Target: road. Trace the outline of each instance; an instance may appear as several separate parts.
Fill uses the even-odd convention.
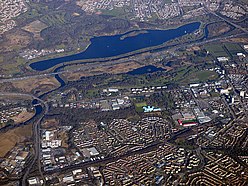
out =
[[[245,28],[241,27],[241,26],[236,24],[236,23],[231,22],[230,20],[226,19],[223,17],[219,15],[214,12],[209,11],[209,13],[210,13],[215,16],[230,24],[235,27],[241,30],[247,34],[248,34],[248,30]]]
[[[38,116],[39,119],[33,124],[33,134],[35,139],[34,140],[34,148],[35,152],[34,157],[30,164],[27,168],[22,180],[22,185],[26,185],[27,178],[30,172],[37,160],[38,160],[38,164],[39,172],[44,179],[39,159],[40,155],[40,124],[45,115],[48,113],[48,107],[47,103],[35,96],[30,94],[16,93],[3,92],[2,94],[0,91],[0,96],[14,96],[29,97],[37,100],[42,104],[43,108],[43,113]],[[3,79],[0,80],[0,83],[18,81],[33,78],[38,78],[47,77],[70,72],[76,72],[81,70],[80,68],[72,70],[68,70],[57,72],[46,73],[35,75],[19,77],[15,78]],[[242,34],[238,34],[230,36],[216,38],[203,41],[198,41],[193,43],[189,43],[183,44],[179,46],[172,47],[169,49],[177,49],[185,47],[191,47],[197,45],[202,45],[207,43],[231,38],[239,36],[244,35],[244,33]],[[236,24],[231,22],[212,12],[210,13],[229,23],[239,29],[243,31],[244,31],[246,35],[248,32],[246,29]],[[79,166],[86,165],[84,164],[86,163],[82,164],[77,165]],[[141,153],[144,149],[140,152],[135,152],[137,153]],[[154,146],[161,144],[159,143]],[[152,148],[154,147],[150,147],[148,149]],[[106,61],[108,60],[107,58]],[[96,162],[91,162],[94,163]],[[73,168],[75,167],[74,165]]]
[[[39,119],[33,123],[33,128],[34,144],[34,148],[35,152],[34,157],[30,164],[30,165],[27,166],[25,173],[22,179],[21,185],[24,186],[26,185],[27,178],[29,175],[30,170],[31,170],[36,162],[36,160],[38,164],[38,168],[41,176],[44,178],[42,170],[41,169],[41,165],[39,160],[40,158],[40,124],[45,115],[48,113],[48,104],[41,99],[33,95],[29,94],[18,93],[6,92],[0,92],[0,96],[15,96],[26,97],[31,98],[35,100],[35,99],[41,103],[43,107],[43,113],[39,115],[38,114]],[[42,179],[44,180],[46,179]]]
[[[32,75],[20,77],[16,77],[3,79],[0,79],[0,83],[2,83],[18,81],[34,78],[40,78],[52,76],[66,73],[73,72],[77,72],[82,70],[80,67],[76,69],[75,69],[59,71],[60,72],[53,72],[40,74],[36,75]],[[240,33],[242,34],[237,34],[229,36],[224,37],[220,37],[207,40],[203,41],[199,41],[191,43],[188,43],[171,47],[168,47],[168,50],[175,50],[186,47],[192,47],[198,45],[203,45],[211,42],[228,39],[246,34],[247,33]],[[65,66],[81,64],[86,63],[84,64],[89,63],[100,62],[98,59],[97,61],[93,61],[87,62],[88,61],[83,62],[73,63],[69,63],[66,65]],[[117,56],[115,57],[107,58],[103,61],[109,61],[114,60],[120,58]],[[145,50],[143,53],[155,50],[153,49],[149,49],[151,50]],[[127,56],[123,56],[122,58],[129,57]],[[165,47],[160,47],[162,48],[164,48]],[[159,47],[157,48],[158,50],[159,48]],[[136,55],[135,53],[134,55]]]
[[[81,162],[77,164],[74,164],[61,168],[50,171],[48,171],[44,174],[49,175],[55,173],[60,172],[60,173],[64,171],[68,172],[69,171],[74,170],[77,168],[87,167],[101,164],[105,164],[107,163],[116,161],[123,158],[131,156],[135,154],[143,154],[151,151],[154,149],[159,148],[157,147],[167,143],[171,143],[168,141],[173,140],[178,136],[189,131],[189,129],[187,128],[174,134],[168,139],[164,140],[156,141],[152,144],[141,149],[139,149],[134,151],[128,152],[124,154],[116,156],[110,157],[106,157],[103,159],[93,161]]]
[[[228,75],[228,71],[222,63],[218,62],[218,60],[216,60],[219,67],[223,70],[225,70],[226,73],[224,74],[225,78],[225,79],[229,81],[229,84],[231,87],[235,96],[238,98],[239,102],[239,103],[243,109],[244,115],[245,113],[246,120],[248,120],[248,113],[245,105],[240,96],[237,92],[237,90],[231,79]],[[234,119],[235,118],[236,120],[236,115],[233,110],[227,102],[223,96],[222,99],[223,102],[228,108]],[[247,88],[246,85],[245,87]]]

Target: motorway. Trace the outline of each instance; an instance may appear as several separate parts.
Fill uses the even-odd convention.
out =
[[[248,34],[248,30],[247,29],[240,26],[241,25],[237,25],[237,24],[232,22],[227,19],[226,19],[223,17],[219,15],[214,12],[209,11],[209,13],[210,13],[215,16],[230,24],[235,27],[241,30],[247,34]]]
[[[192,47],[198,45],[203,45],[212,42],[220,40],[230,39],[231,38],[248,34],[248,30],[235,23],[234,23],[227,19],[219,15],[214,12],[210,11],[205,7],[205,10],[209,13],[228,23],[244,32],[245,33],[241,33],[233,35],[204,40],[205,41],[197,41],[174,46],[169,46],[167,47],[171,50],[177,50],[186,47]],[[98,62],[103,62],[120,59],[120,58],[124,58],[135,55],[140,54],[147,52],[156,50],[161,48],[161,49],[166,47],[159,45],[160,46],[151,47],[147,49],[142,50],[141,52],[139,51],[129,53],[118,56],[110,57],[96,60],[92,59],[82,62],[69,63],[64,65],[65,66],[66,66],[91,63]],[[0,83],[10,82],[23,80],[33,78],[39,78],[52,76],[71,72],[77,72],[83,69],[79,68],[76,68],[78,69],[65,70],[57,72],[50,72],[36,75],[32,75],[20,77],[8,78],[4,79],[0,79]]]
[[[43,110],[42,114],[38,115],[38,119],[37,121],[33,123],[34,148],[35,152],[34,157],[30,164],[31,165],[28,165],[24,175],[21,182],[23,186],[26,185],[27,178],[31,170],[37,161],[39,170],[41,176],[44,178],[41,168],[40,161],[39,162],[40,152],[40,126],[41,122],[44,117],[48,112],[48,108],[49,108],[46,102],[45,102],[41,99],[33,95],[20,93],[0,92],[0,96],[14,96],[27,97],[38,100],[42,105],[43,106]],[[216,14],[212,12],[209,12],[212,14],[229,23],[237,28],[241,30],[246,33],[243,33],[224,37],[220,37],[203,41],[199,41],[192,43],[188,43],[170,48],[174,50],[179,49],[185,47],[191,47],[197,45],[202,45],[207,43],[231,38],[243,35],[248,33],[248,31],[244,28],[236,24],[231,22]],[[26,76],[13,78],[6,79],[2,79],[1,78],[0,83],[18,81],[33,78],[38,78],[47,77],[70,72],[76,72],[81,70],[79,67],[78,69],[70,70],[66,70],[58,72],[44,73],[42,74]],[[133,153],[141,153],[149,149],[154,148],[154,146],[160,145],[162,143],[158,143],[154,145]],[[98,162],[90,162],[88,163],[84,163],[76,166],[80,166],[89,164],[100,163]],[[106,59],[106,61],[109,60],[114,59],[112,58],[110,59]],[[71,168],[75,168],[75,164],[73,167],[68,167]],[[104,161],[110,161],[108,160],[101,160]],[[78,64],[82,64],[82,61],[81,63],[79,62]],[[120,158],[122,157],[117,157]]]
[[[40,78],[47,77],[51,76],[58,75],[71,72],[78,72],[82,70],[82,68],[78,67],[80,68],[68,70],[64,70],[57,72],[44,73],[42,74],[25,76],[21,77],[17,77],[2,79],[0,79],[0,83],[2,83],[18,81],[34,78]],[[217,41],[222,40],[229,39],[235,37],[241,36],[246,34],[248,33],[241,33],[233,35],[222,37],[215,38],[202,41],[198,41],[191,43],[186,43],[184,44],[171,47],[167,47],[171,50],[177,50],[186,47],[192,47],[198,45],[203,45],[208,43]],[[83,62],[69,63],[64,66],[66,66],[84,64],[97,62],[101,62],[100,60],[96,60],[98,61],[94,61],[86,62],[88,61]],[[119,56],[114,57],[108,58],[107,58],[102,61],[103,62],[108,61],[115,60],[120,58]],[[145,50],[143,53],[151,51],[155,50],[154,49]],[[127,54],[121,58],[125,58],[131,55]],[[163,48],[164,48],[164,46],[160,47],[159,47],[156,49]],[[135,53],[134,55],[136,55]]]
[[[43,113],[38,116],[40,118],[35,122],[33,124],[33,136],[35,137],[34,142],[34,146],[35,154],[33,159],[30,164],[29,164],[25,170],[24,176],[23,176],[21,184],[23,186],[25,186],[27,182],[27,179],[31,170],[36,162],[38,163],[39,172],[44,181],[45,181],[43,173],[41,169],[41,165],[39,160],[40,154],[40,124],[42,120],[47,113],[49,108],[46,102],[35,96],[30,94],[15,93],[5,92],[0,92],[0,96],[16,96],[25,97],[29,98],[36,99],[43,105]],[[67,170],[72,170],[78,167],[95,165],[95,164],[111,162],[131,155],[134,154],[141,154],[149,151],[163,144],[168,142],[170,139],[174,139],[179,135],[188,131],[188,129],[179,132],[175,134],[169,139],[165,141],[158,141],[151,145],[141,149],[131,152],[125,154],[120,156],[106,158],[99,160],[91,162],[91,161],[87,162],[83,162],[75,165],[75,164],[62,168],[54,170],[55,171],[46,172],[46,174],[48,174],[56,172],[61,172]]]
[[[183,129],[183,130],[173,134],[169,139],[165,140],[156,141],[152,144],[141,149],[136,150],[134,151],[128,152],[124,154],[116,156],[110,157],[106,157],[103,159],[93,161],[81,162],[80,163],[71,165],[61,168],[50,171],[48,171],[44,174],[48,175],[59,172],[75,170],[77,168],[86,167],[95,165],[104,164],[111,162],[116,161],[123,158],[136,154],[142,154],[150,151],[157,148],[159,146],[168,143],[170,143],[170,141],[176,139],[176,137],[185,133],[189,131],[189,129]]]
[[[43,178],[44,178],[43,173],[41,169],[40,160],[39,162],[40,156],[40,126],[41,122],[44,117],[48,112],[48,104],[41,99],[33,95],[29,94],[18,93],[4,92],[0,92],[0,96],[17,96],[31,98],[40,102],[43,106],[43,113],[39,115],[38,116],[39,119],[33,123],[33,128],[34,144],[34,148],[35,152],[34,157],[30,164],[29,164],[25,170],[25,173],[22,179],[21,185],[24,186],[26,185],[27,178],[31,170],[36,162],[37,160],[39,172],[42,177]],[[42,179],[44,180],[46,179]]]

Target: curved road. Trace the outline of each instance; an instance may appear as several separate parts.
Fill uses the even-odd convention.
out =
[[[235,23],[234,23],[227,19],[221,16],[214,12],[210,11],[208,12],[215,16],[230,24],[235,27],[241,30],[247,34],[248,34],[248,30],[245,28],[244,28],[241,26]]]
[[[38,159],[38,164],[39,172],[44,179],[43,174],[41,168],[39,159],[40,155],[40,124],[45,115],[48,113],[48,106],[46,102],[45,102],[41,99],[33,95],[29,94],[20,93],[4,92],[0,92],[0,96],[16,96],[27,97],[38,100],[43,106],[43,113],[37,117],[39,117],[39,118],[33,125],[33,132],[35,139],[34,144],[35,154],[33,159],[29,166],[28,166],[24,175],[22,179],[21,185],[26,185],[27,178],[29,174],[30,171]],[[192,43],[188,43],[175,47],[170,48],[173,49],[177,49],[188,46],[192,46],[202,44],[204,44],[218,40],[231,38],[237,36],[243,35],[244,33],[247,34],[248,32],[246,29],[236,24],[231,22],[216,14],[212,12],[209,12],[214,15],[238,28],[245,32],[242,34],[238,34],[230,36],[222,37],[215,38],[203,41],[200,41]],[[36,75],[27,76],[14,78],[4,79],[0,79],[0,83],[6,82],[10,82],[22,80],[37,77],[42,77],[51,76],[68,72],[73,72],[80,71],[80,68],[75,70],[68,70],[57,72],[47,73]]]
[[[33,124],[33,135],[35,139],[34,140],[34,148],[35,152],[34,157],[30,164],[28,165],[24,175],[22,179],[21,185],[24,186],[26,185],[27,178],[29,174],[30,171],[34,165],[37,160],[38,160],[38,166],[41,177],[44,178],[41,168],[40,161],[39,162],[40,156],[40,124],[45,115],[48,113],[48,104],[41,99],[33,95],[29,94],[18,93],[6,92],[0,92],[0,96],[15,96],[28,97],[38,101],[43,105],[43,113],[40,115],[38,115],[39,119],[35,122]]]

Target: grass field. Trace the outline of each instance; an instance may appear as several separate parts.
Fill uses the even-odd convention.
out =
[[[165,0],[162,2],[167,3],[172,3],[172,0]]]
[[[228,23],[224,22],[215,22],[217,23],[213,23],[208,25],[209,35],[210,37],[214,37],[219,36],[231,30],[231,26]]]
[[[211,54],[215,57],[229,57],[229,56],[226,52],[222,45],[218,44],[210,44],[212,45],[207,45],[206,44],[205,49],[211,53],[209,54]]]
[[[59,25],[64,25],[62,24],[66,23],[65,16],[65,12],[59,12],[52,14],[43,16],[40,20],[50,26]]]
[[[29,19],[30,19],[38,17],[42,15],[43,14],[41,14],[35,9],[30,9],[30,10],[21,15],[20,17],[26,19],[24,18]]]
[[[230,53],[233,57],[237,55],[237,53],[244,52],[244,51],[239,44],[231,43],[226,43],[224,44],[226,48]]]
[[[123,15],[127,14],[124,10],[124,8],[116,8],[112,10],[99,10],[102,14],[106,15],[115,16],[125,16]]]
[[[182,80],[183,79],[185,78],[183,77],[187,77],[186,76],[189,71],[191,71],[195,69],[192,67],[182,67],[178,69],[177,69],[175,77],[173,79],[174,82],[178,82]]]
[[[98,90],[96,89],[90,89],[92,90],[88,90],[86,94],[87,99],[88,98],[92,98],[97,97],[100,95]]]
[[[138,112],[143,112],[143,107],[148,105],[147,104],[146,102],[141,102],[139,103],[135,103],[135,110]]]
[[[17,88],[23,92],[29,93],[37,91],[40,91],[40,94],[42,94],[51,90],[59,87],[60,85],[56,78],[52,77],[45,77],[43,78],[34,78],[26,79],[18,81],[12,82],[12,85],[16,88]]]
[[[180,84],[184,84],[197,83],[209,81],[214,80],[218,78],[218,74],[216,72],[212,71],[204,70],[200,71],[197,69],[193,67],[182,67],[182,68],[178,70],[176,75],[173,79],[173,81]]]
[[[205,71],[199,71],[193,74],[191,74],[189,78],[191,79],[196,78],[198,81],[203,82],[209,80],[216,80],[214,79],[218,78],[218,74],[216,72],[204,70]]]

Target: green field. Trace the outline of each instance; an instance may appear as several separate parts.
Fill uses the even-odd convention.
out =
[[[59,12],[52,14],[43,16],[40,20],[45,23],[49,25],[50,26],[58,25],[62,25],[66,23],[67,21],[65,19],[65,14],[67,13],[63,12]]]
[[[218,74],[216,72],[204,70],[205,71],[199,71],[194,74],[191,74],[190,79],[195,78],[199,81],[202,82],[210,80],[214,80],[218,78]]]
[[[32,2],[27,2],[28,6],[29,4],[30,9],[26,12],[20,15],[19,18],[22,19],[31,19],[38,18],[43,15],[47,14],[47,13],[49,10],[47,6],[44,6],[40,4]]]
[[[237,55],[237,53],[243,53],[244,51],[239,44],[230,43],[226,43],[224,44],[226,48],[230,53],[233,57]]]
[[[102,12],[102,14],[112,16],[117,16],[115,17],[122,16],[123,16],[127,14],[128,13],[126,13],[124,8],[115,8],[111,10],[102,10],[102,9],[98,11]]]
[[[209,53],[210,51],[210,55],[211,54],[215,57],[229,57],[229,56],[225,50],[222,45],[218,44],[214,44],[212,45],[206,45],[205,48]]]
[[[30,19],[41,16],[43,14],[40,14],[36,9],[32,9],[28,11],[21,16],[24,18]]]
[[[139,103],[135,103],[135,110],[138,112],[143,112],[143,107],[148,105],[147,104],[146,102],[141,102]]]
[[[164,3],[172,3],[172,0],[164,0]]]
[[[213,80],[216,80],[218,78],[218,74],[216,72],[204,70],[202,71],[198,71],[190,73],[180,82],[185,84],[194,83],[198,83],[205,82]]]
[[[173,79],[173,80],[175,83],[184,84],[197,83],[211,81],[211,80],[215,80],[218,78],[218,74],[217,73],[213,71],[203,70],[199,71],[199,70],[193,67],[183,67],[177,71],[176,75]]]
[[[95,89],[91,89],[87,91],[85,96],[88,98],[92,98],[99,97],[99,90]]]

